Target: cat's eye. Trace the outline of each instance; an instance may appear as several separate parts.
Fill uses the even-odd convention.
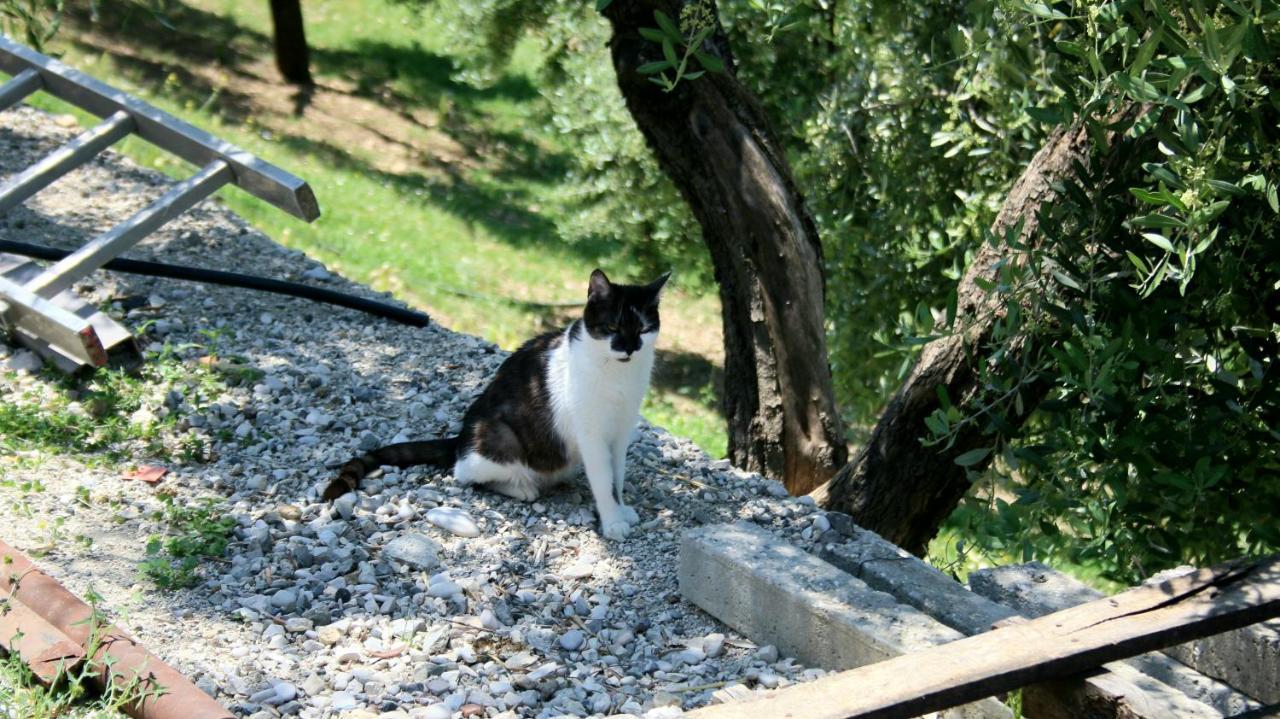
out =
[[[618,324],[610,324],[606,326],[607,331],[611,333],[616,333],[619,329]]]

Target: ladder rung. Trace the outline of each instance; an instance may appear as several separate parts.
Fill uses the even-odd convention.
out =
[[[199,173],[176,185],[149,206],[96,238],[50,267],[27,285],[27,289],[43,297],[52,297],[122,253],[153,231],[194,205],[233,179],[233,174],[227,162],[217,159],[206,165]]]
[[[43,84],[39,74],[36,70],[28,68],[16,74],[0,88],[0,111],[7,109],[41,88]]]
[[[126,111],[117,111],[98,125],[75,138],[0,186],[0,215],[21,203],[62,176],[91,159],[100,152],[131,132],[134,126],[133,118]]]

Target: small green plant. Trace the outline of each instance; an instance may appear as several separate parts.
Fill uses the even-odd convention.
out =
[[[151,517],[164,525],[164,531],[149,538],[146,550],[147,557],[139,566],[140,571],[162,589],[188,588],[195,585],[199,578],[197,571],[202,560],[221,557],[225,552],[235,520],[225,514],[220,504],[215,500],[207,499],[195,505],[181,506],[170,496],[162,495],[163,507]]]
[[[654,10],[654,17],[657,27],[640,28],[639,32],[646,39],[658,44],[662,49],[663,59],[643,64],[636,70],[642,74],[655,76],[648,79],[668,92],[674,90],[681,80],[695,80],[708,72],[723,72],[724,64],[720,58],[702,49],[703,43],[715,29],[715,22],[710,8],[705,2],[687,5],[681,12],[679,26],[666,14],[660,10]],[[689,70],[690,60],[695,60],[703,69]],[[669,75],[668,71],[674,71],[674,76]]]

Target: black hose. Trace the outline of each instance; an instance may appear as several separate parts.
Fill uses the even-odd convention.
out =
[[[426,326],[430,321],[429,316],[423,313],[383,303],[308,285],[222,271],[145,261],[116,258],[108,262],[103,269],[128,273],[207,283],[264,291],[312,300],[354,309],[416,327]],[[0,251],[44,260],[57,261],[69,255],[70,251],[8,240],[0,240]]]

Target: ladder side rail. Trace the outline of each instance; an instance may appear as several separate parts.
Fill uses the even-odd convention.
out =
[[[61,307],[5,277],[0,276],[0,316],[5,325],[39,338],[53,350],[70,356],[82,364],[94,367],[101,367],[107,364],[108,356],[91,322]]]
[[[88,75],[0,35],[0,69],[15,76],[28,69],[37,71],[45,91],[100,117],[107,117],[121,110],[130,113],[136,124],[136,135],[200,167],[220,159],[230,166],[235,184],[250,193],[303,220],[310,221],[319,216],[319,208],[312,191],[305,181],[239,148],[185,122],[127,93],[109,86]]]

